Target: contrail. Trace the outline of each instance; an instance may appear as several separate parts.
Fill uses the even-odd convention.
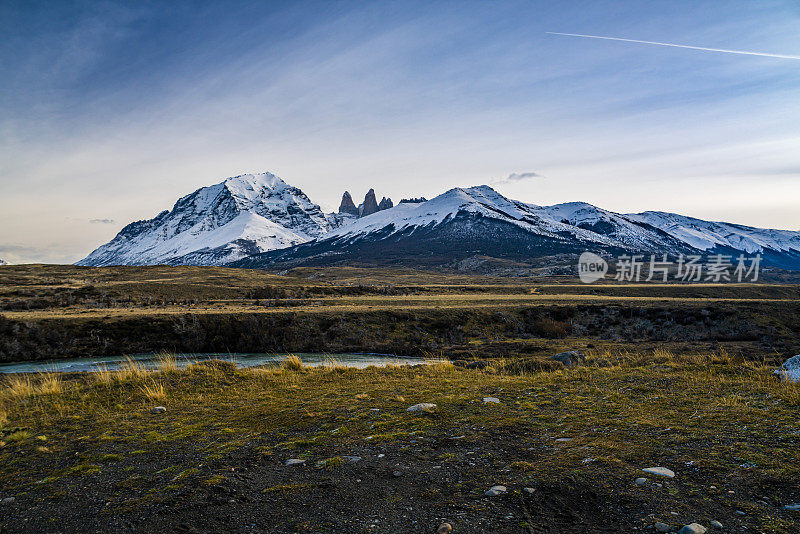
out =
[[[552,32],[546,32],[546,34],[608,40],[629,42],[680,48],[736,54],[776,58],[800,60],[800,56],[775,54],[757,52],[721,49],[693,46],[670,43],[657,42],[601,36]]]

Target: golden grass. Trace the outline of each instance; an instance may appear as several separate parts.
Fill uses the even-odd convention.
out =
[[[43,395],[56,395],[62,393],[64,389],[64,384],[61,375],[54,373],[44,373],[41,377],[36,385],[36,393]]]
[[[147,382],[139,386],[141,391],[142,391],[147,399],[152,402],[157,401],[161,401],[165,399],[167,395],[165,387],[163,383],[153,381],[155,382]]]
[[[5,385],[3,392],[3,396],[10,399],[16,399],[29,397],[35,393],[35,389],[33,384],[29,375],[24,375],[12,376]]]
[[[283,364],[284,369],[292,371],[297,371],[301,370],[305,367],[301,359],[297,356],[293,354],[289,354]]]
[[[168,353],[160,353],[157,358],[157,368],[162,372],[173,372],[178,370],[177,360],[174,354]]]

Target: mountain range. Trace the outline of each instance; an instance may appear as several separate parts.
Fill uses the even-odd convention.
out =
[[[301,191],[270,173],[237,176],[180,198],[171,211],[164,211],[153,219],[129,224],[114,239],[88,255],[79,265],[157,264],[222,265],[256,268],[279,265],[321,265],[339,263],[422,266],[448,265],[476,256],[526,261],[591,251],[602,254],[761,254],[765,265],[800,270],[800,232],[757,228],[721,222],[711,222],[661,211],[622,215],[578,201],[545,207],[508,199],[487,185],[452,189],[432,199],[416,198],[392,206],[388,198],[378,204],[373,189],[358,208],[346,192],[338,213],[326,214]]]

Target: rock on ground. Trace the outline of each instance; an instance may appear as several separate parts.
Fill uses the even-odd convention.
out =
[[[497,398],[493,397],[484,397],[483,400],[484,403],[495,403],[499,404],[500,402],[501,401]]]
[[[501,485],[497,485],[492,487],[483,494],[487,496],[491,497],[503,494],[507,492],[507,488]]]
[[[795,382],[800,381],[800,355],[796,355],[786,360],[775,372],[777,374],[786,380]]]
[[[693,523],[683,526],[678,532],[678,534],[704,534],[707,530],[705,527],[697,523]]]
[[[566,352],[560,353],[552,356],[551,358],[556,361],[560,362],[567,367],[573,367],[580,364],[585,363],[586,359],[582,353],[578,351],[568,351]]]
[[[295,458],[286,460],[285,465],[288,466],[294,466],[303,465],[306,463],[305,460],[299,459],[293,459]]]
[[[409,412],[428,412],[432,411],[436,409],[437,405],[432,403],[421,403],[408,407],[407,410]]]
[[[675,474],[672,470],[662,467],[648,467],[650,468],[645,468],[641,471],[656,476],[660,476],[670,478],[674,478]]]

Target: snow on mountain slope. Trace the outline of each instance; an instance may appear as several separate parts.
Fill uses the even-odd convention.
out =
[[[647,251],[679,244],[663,233],[629,220],[621,215],[606,211],[584,203],[570,203],[547,207],[542,207],[508,199],[490,187],[486,185],[468,188],[455,188],[425,203],[402,203],[392,208],[363,218],[329,233],[324,239],[333,239],[368,234],[392,226],[396,232],[422,227],[436,226],[454,218],[460,213],[475,214],[513,224],[529,232],[558,240],[574,240],[606,246]]]
[[[388,262],[388,258],[407,263],[415,258],[428,263],[430,258],[456,258],[465,253],[521,257],[534,257],[565,253],[579,253],[584,250],[654,252],[668,249],[684,252],[686,247],[663,232],[649,225],[628,220],[624,216],[605,211],[587,204],[575,203],[549,207],[542,207],[508,199],[486,185],[468,188],[454,188],[426,202],[403,202],[392,208],[375,213],[338,228],[311,242],[245,259],[233,265],[255,267],[281,262],[309,261],[320,263],[343,260]]]
[[[164,211],[153,219],[129,224],[110,242],[100,247],[77,264],[88,265],[202,264],[214,265],[227,263],[245,256],[298,244],[323,235],[339,224],[340,218],[326,216],[300,189],[290,186],[272,173],[242,175],[226,179],[223,183],[202,188],[178,200],[171,211]]]
[[[635,215],[618,214],[579,201],[551,206],[538,206],[509,199],[487,186],[452,189],[426,202],[403,202],[394,207],[352,221],[310,242],[283,249],[271,251],[236,262],[235,266],[256,267],[280,263],[305,263],[322,264],[344,261],[388,263],[395,262],[429,264],[433,261],[451,261],[465,255],[483,255],[496,257],[531,258],[590,250],[615,254],[698,254],[722,245],[726,251],[756,252],[763,249],[777,252],[765,254],[765,264],[789,268],[800,268],[800,233],[775,230],[761,230],[723,223],[710,223],[676,215],[647,213]]]
[[[10,263],[2,259],[0,259],[0,266],[10,265]]]
[[[660,229],[686,244],[703,251],[711,250],[717,247],[726,247],[752,254],[769,250],[780,252],[800,252],[800,232],[784,230],[763,229],[721,222],[711,222],[671,213],[649,211],[638,214],[625,215],[630,219],[645,223]]]

